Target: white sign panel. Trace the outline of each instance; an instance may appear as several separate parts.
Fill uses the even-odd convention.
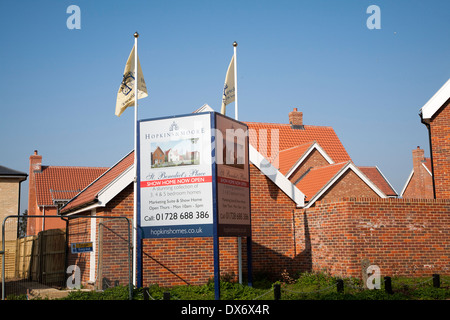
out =
[[[139,157],[140,213],[140,226],[144,232],[144,237],[149,238],[184,237],[201,237],[213,235],[213,178],[211,152],[211,113],[164,118],[152,120],[143,120],[139,122]]]

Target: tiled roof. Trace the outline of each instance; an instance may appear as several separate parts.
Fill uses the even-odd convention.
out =
[[[380,190],[388,196],[398,196],[397,192],[396,192],[377,167],[371,166],[373,167],[358,167]]]
[[[304,178],[299,181],[296,185],[306,196],[305,200],[307,201],[311,200],[334,176],[349,162],[343,162],[321,167],[317,167],[312,169],[306,174]]]
[[[41,171],[34,172],[36,184],[36,188],[37,204],[40,206],[50,206],[54,205],[53,200],[69,200],[99,176],[107,170],[107,168],[95,167],[74,167],[52,166],[42,166]]]
[[[271,163],[278,166],[278,170],[285,176],[289,171],[305,153],[311,146],[315,142],[310,142],[305,144],[300,145],[280,151],[277,156]]]
[[[432,171],[432,167],[431,158],[425,158],[425,161],[423,163],[431,174]]]
[[[3,166],[0,165],[0,176],[22,176],[26,178],[27,176],[27,174],[23,172],[22,172]]]
[[[113,166],[110,168],[94,181],[83,190],[77,196],[71,200],[61,209],[61,213],[65,214],[78,208],[82,207],[95,201],[99,193],[102,189],[113,181],[128,168],[134,164],[134,151],[132,151]]]
[[[301,129],[293,129],[290,124],[259,123],[253,122],[246,122],[249,129],[249,141],[258,151],[269,159],[274,157],[277,155],[272,153],[271,147],[272,141],[272,132],[274,129],[274,139],[276,139],[276,132],[278,132],[278,151],[280,151],[315,141],[319,144],[332,159],[336,163],[347,161],[351,160],[351,159],[336,134],[333,128],[322,126],[312,126],[306,125]],[[264,137],[267,133],[267,139],[266,143],[267,147],[267,152],[260,150],[259,141],[259,137]],[[261,142],[265,142],[262,138]]]

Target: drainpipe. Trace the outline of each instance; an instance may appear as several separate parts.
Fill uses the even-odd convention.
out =
[[[427,127],[428,133],[429,142],[430,152],[431,164],[432,174],[433,192],[433,198],[436,199],[435,179],[434,167],[433,154],[432,142],[431,135],[431,131],[430,124],[426,122],[425,121],[422,116],[422,112],[420,112],[419,115],[421,119],[421,123],[422,123]]]

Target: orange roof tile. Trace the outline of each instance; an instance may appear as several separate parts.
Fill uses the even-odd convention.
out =
[[[106,186],[114,180],[123,172],[132,165],[134,164],[134,151],[132,151],[113,166],[107,170],[104,174],[99,177],[89,185],[75,197],[71,200],[61,209],[61,213],[64,214],[68,213],[86,205],[90,204],[96,201],[99,192]]]
[[[273,164],[278,164],[278,170],[285,176],[289,171],[305,153],[311,146],[315,142],[310,142],[305,144],[299,145],[291,148],[285,149],[280,151],[275,159],[270,162]]]
[[[399,195],[397,193],[383,175],[379,170],[377,167],[358,167],[380,190],[388,196],[395,196]]]
[[[41,171],[34,172],[36,184],[36,188],[37,204],[40,206],[53,206],[54,204],[53,200],[69,200],[99,176],[107,170],[107,168],[95,167],[73,167],[51,166],[42,166]]]
[[[275,148],[279,148],[272,151],[280,151],[315,141],[319,144],[335,163],[352,160],[334,131],[332,127],[318,126],[313,126],[305,125],[303,129],[292,129],[290,124],[259,123],[253,122],[245,122],[249,129],[249,142],[264,156],[269,159],[276,156],[275,152],[272,156],[271,144],[276,143]],[[260,141],[267,146],[267,152],[259,145]],[[275,139],[278,132],[278,141],[272,142],[272,135]]]
[[[317,167],[312,169],[306,174],[304,178],[299,181],[296,185],[300,191],[305,194],[305,200],[308,201],[312,199],[341,169],[349,162],[342,162],[321,167]]]

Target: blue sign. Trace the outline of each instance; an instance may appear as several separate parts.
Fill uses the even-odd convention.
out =
[[[83,242],[81,243],[72,243],[71,246],[71,250],[72,254],[82,253],[89,252],[93,252],[93,242]]]

